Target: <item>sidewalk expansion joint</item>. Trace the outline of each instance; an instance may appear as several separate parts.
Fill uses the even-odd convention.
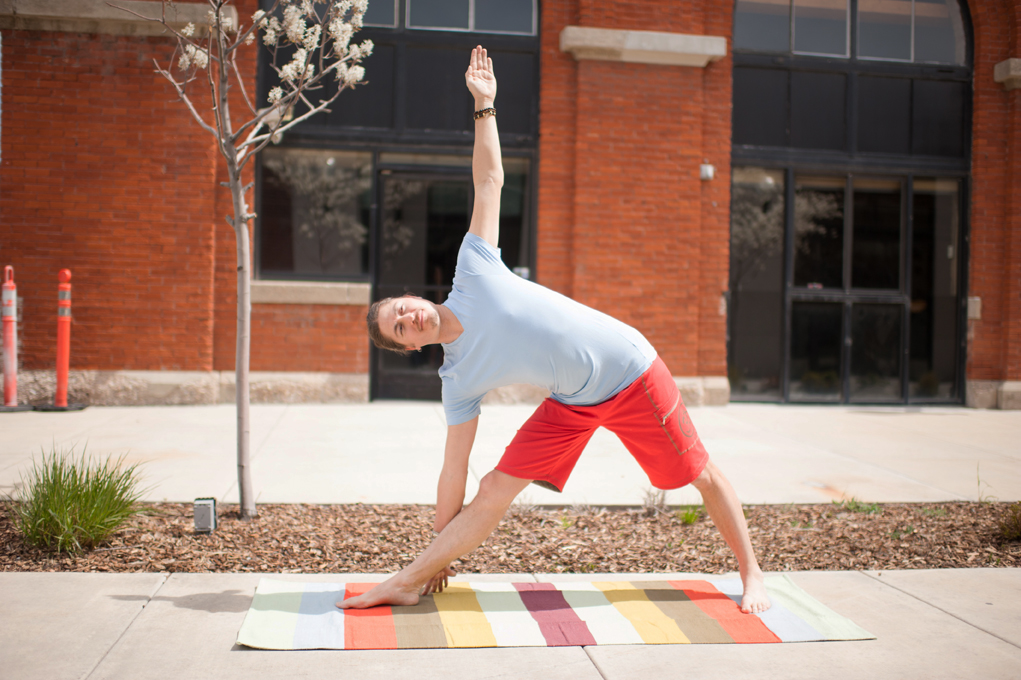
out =
[[[926,605],[944,613],[960,621],[965,624],[1002,641],[1021,650],[1021,645],[1015,642],[1005,638],[994,632],[986,629],[956,614],[925,600],[918,596],[881,578],[863,571],[863,574],[886,586],[890,587]]]
[[[146,600],[120,633],[117,638],[90,669],[81,676],[81,680],[86,680],[92,676],[114,648],[116,648],[127,632],[149,604],[167,582],[170,576],[170,572],[160,572],[160,579],[148,596]]]
[[[607,676],[600,667],[598,662],[592,655],[590,651],[590,646],[583,646],[582,648],[588,658],[597,672],[603,680],[608,680]]]

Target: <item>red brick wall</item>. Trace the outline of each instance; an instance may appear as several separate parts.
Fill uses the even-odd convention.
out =
[[[1020,336],[1016,326],[1011,334],[1010,311],[1018,307],[1016,282],[1021,261],[1010,245],[1021,225],[1017,219],[1018,193],[1021,189],[1021,173],[1017,165],[1020,120],[1012,102],[1017,100],[1016,93],[1009,93],[992,77],[995,64],[1008,58],[1020,56],[1016,36],[1019,13],[1017,4],[994,0],[974,0],[969,3],[974,35],[974,74],[972,178],[970,229],[969,295],[982,299],[982,319],[969,322],[967,378],[974,380],[1021,379],[1016,355]],[[1012,352],[1016,358],[1011,366],[1008,357]]]
[[[368,372],[369,343],[364,324],[367,306],[301,305],[252,305],[252,317],[250,369],[258,371],[316,371],[362,373]],[[222,216],[234,214],[230,191],[220,188],[216,196],[216,274],[215,328],[213,369],[218,370],[235,370],[237,313],[237,250],[235,233]],[[257,50],[250,48],[241,52],[239,67],[249,78],[250,87],[254,89],[257,60]],[[243,0],[237,4],[241,21],[246,24],[258,5],[257,0]],[[235,97],[231,110],[237,120],[248,116],[248,110],[242,99]],[[217,181],[227,181],[226,161],[217,156]],[[254,181],[254,166],[248,164],[245,184]],[[254,212],[254,191],[247,193],[247,207]],[[248,232],[252,239],[253,221]]]
[[[172,46],[163,39],[4,30],[2,164],[0,168],[0,264],[14,264],[24,307],[21,360],[26,368],[49,368],[54,360],[56,272],[63,266],[75,271],[72,368],[230,370],[234,364],[236,259],[234,235],[222,217],[232,212],[223,163],[206,133],[199,129],[151,65],[152,56],[167,60]],[[648,335],[676,375],[724,375],[725,333],[719,298],[726,288],[729,221],[731,66],[729,57],[702,69],[576,60],[559,50],[559,34],[566,25],[672,31],[731,37],[732,2],[650,0],[608,3],[591,0],[548,0],[542,7],[537,275],[541,282],[633,324]],[[992,76],[994,64],[1021,55],[1018,0],[975,0],[969,4],[976,38],[969,294],[983,298],[983,319],[972,324],[968,378],[1021,380],[1021,91],[1007,92]],[[364,307],[256,305],[253,310],[252,369],[367,372],[369,347],[363,329]],[[242,68],[254,86],[255,48],[242,54]],[[716,180],[701,183],[697,166],[705,161],[716,166]],[[249,17],[257,0],[243,0],[240,16]],[[237,99],[234,115],[245,113]]]
[[[699,339],[699,363],[696,375],[727,376],[726,337],[726,307],[721,307],[724,293],[729,288],[729,269],[731,157],[732,61],[730,56],[733,3],[705,2],[703,33],[727,38],[728,54],[724,59],[710,63],[703,71],[703,112],[702,161],[714,165],[716,174],[714,180],[701,183],[702,243]]]
[[[637,327],[651,340],[675,375],[726,375],[725,316],[720,314],[720,299],[727,286],[729,219],[730,61],[724,60],[706,69],[586,60],[578,61],[559,51],[559,32],[577,16],[577,26],[664,31],[730,36],[730,9],[717,9],[713,3],[707,17],[699,3],[655,2],[599,2],[579,0],[577,13],[569,2],[544,4],[540,157],[539,249],[538,280]],[[716,165],[718,174],[713,182],[700,182],[699,167],[704,161]]]
[[[368,308],[363,306],[294,305],[256,305],[253,312],[251,370],[283,371],[368,372],[369,344],[366,338],[364,319]]]
[[[556,2],[545,2],[542,7],[540,98],[539,124],[540,128],[536,279],[544,285],[569,296],[573,295],[573,245],[575,170],[574,164],[577,85],[577,67],[574,58],[559,49],[559,35],[565,26],[578,24],[577,0],[560,0]]]
[[[57,271],[65,266],[73,271],[72,369],[211,369],[212,360],[212,272],[213,140],[195,126],[152,67],[152,57],[169,58],[170,46],[164,39],[24,31],[3,31],[3,128],[0,173],[0,264],[13,264],[25,310],[20,330],[22,366],[30,369],[54,366]]]
[[[1008,237],[1005,250],[1007,261],[1004,274],[1006,303],[1004,329],[1001,340],[1003,351],[1003,379],[1016,381],[1021,379],[1021,89],[1015,89],[1007,93],[1009,105],[1007,120],[1009,124],[1009,143],[1011,148],[1009,201],[1005,208],[1008,219]],[[1010,40],[1008,57],[1021,58],[1021,0],[1015,0],[1009,8]]]
[[[174,47],[167,39],[29,31],[3,31],[3,161],[0,167],[0,264],[14,264],[24,313],[20,331],[22,368],[49,368],[54,364],[57,271],[64,266],[73,271],[72,369],[233,370],[236,330],[236,240],[224,217],[233,213],[230,191],[218,184],[227,179],[225,163],[210,135],[198,127],[165,80],[153,71],[153,57],[166,64]],[[257,306],[253,307],[252,370],[367,372],[368,343],[364,330],[365,306]],[[254,87],[256,47],[241,50],[240,67]],[[209,111],[203,87],[190,89],[199,111]],[[249,115],[242,99],[235,95],[231,109],[237,121]],[[247,0],[238,6],[243,22],[257,6],[257,0]],[[303,328],[303,336],[296,340],[293,329]],[[246,182],[254,178],[249,165]]]

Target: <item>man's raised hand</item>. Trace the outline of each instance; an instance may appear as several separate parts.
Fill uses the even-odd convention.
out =
[[[492,106],[496,96],[497,84],[493,68],[492,59],[488,57],[487,51],[478,45],[472,52],[468,68],[465,75],[466,85],[475,99],[477,106],[482,105],[486,107]]]

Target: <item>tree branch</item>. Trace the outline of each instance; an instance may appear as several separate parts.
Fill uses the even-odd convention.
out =
[[[236,54],[231,53],[229,59],[230,62],[240,86],[241,92],[245,102],[253,115],[257,115],[257,112],[250,99],[248,96],[244,81],[236,64]]]
[[[195,119],[201,127],[215,136],[218,136],[217,130],[204,121],[200,116],[181,86],[172,76],[169,72],[160,67],[159,63],[155,59],[153,60],[156,67],[156,71],[169,81],[175,89],[179,97],[185,104]]]
[[[158,19],[144,16],[128,8],[123,7],[107,2],[107,5],[133,15],[143,20],[161,24],[177,38],[179,42],[183,42],[194,46],[198,49],[202,49],[199,43],[192,40],[188,37],[178,31],[165,21],[165,1],[162,6],[163,10],[162,18]],[[214,57],[210,54],[209,58],[211,61]]]

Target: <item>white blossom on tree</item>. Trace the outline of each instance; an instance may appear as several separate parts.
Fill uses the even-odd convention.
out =
[[[161,23],[178,44],[173,55],[165,65],[155,60],[156,71],[170,83],[199,126],[214,137],[226,164],[234,214],[226,218],[235,232],[237,247],[237,303],[236,392],[237,396],[239,488],[242,519],[256,516],[255,497],[252,488],[249,447],[250,270],[251,260],[248,225],[254,217],[247,205],[242,174],[251,158],[269,143],[280,141],[284,133],[331,106],[343,90],[361,83],[366,72],[360,62],[372,54],[372,41],[351,44],[352,35],[360,28],[367,5],[366,0],[276,0],[268,11],[257,10],[248,22],[238,16],[232,0],[207,0],[209,10],[205,27],[190,23],[178,30],[166,17],[171,0],[163,0],[161,18],[145,17],[128,8],[119,8],[140,18]],[[260,32],[263,46],[270,51],[270,65],[280,81],[268,90],[266,103],[257,102],[238,66],[238,54],[252,48]],[[201,86],[210,95],[211,107],[204,114],[197,109],[194,88]],[[233,116],[231,106],[240,102],[248,112],[240,117]]]

